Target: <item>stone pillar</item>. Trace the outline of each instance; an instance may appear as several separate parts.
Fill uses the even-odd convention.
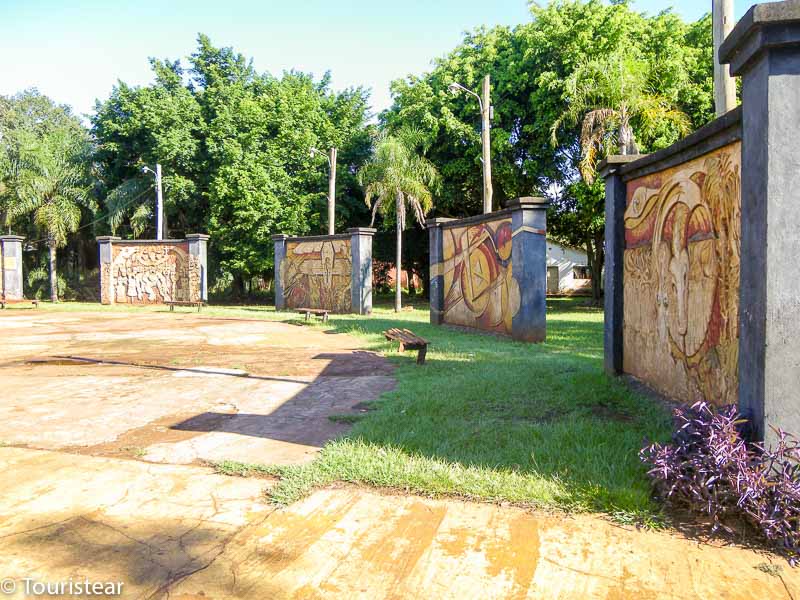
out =
[[[430,309],[430,324],[442,325],[444,316],[444,278],[443,233],[442,224],[454,220],[449,218],[435,218],[425,221],[429,234],[429,251],[430,279],[429,283]]]
[[[275,305],[277,312],[285,309],[285,299],[283,290],[282,273],[283,262],[286,256],[286,241],[289,236],[284,234],[279,234],[271,236],[274,243],[274,281]]]
[[[605,181],[605,249],[604,326],[604,364],[606,373],[610,375],[620,375],[623,371],[623,331],[624,297],[623,277],[625,241],[624,228],[624,217],[627,201],[627,187],[620,174],[620,166],[641,158],[641,155],[610,155],[599,164],[599,174]],[[592,273],[592,277],[600,277],[602,273]]]
[[[546,213],[549,203],[544,197],[522,197],[508,202],[507,208],[511,210],[512,232],[512,275],[518,284],[520,292],[520,304],[519,311],[512,319],[512,338],[529,342],[543,342],[546,338]]]
[[[187,234],[186,239],[189,244],[190,267],[192,271],[190,275],[190,289],[191,301],[198,301],[207,302],[208,298],[207,281],[207,242],[210,236],[203,234]]]
[[[752,424],[754,438],[775,442],[770,425],[800,435],[800,280],[797,273],[797,260],[800,255],[800,208],[798,204],[800,185],[800,49],[800,2],[776,2],[753,6],[739,22],[720,48],[720,62],[730,64],[731,73],[742,78],[741,268],[739,320],[739,402],[742,413]]]
[[[100,291],[100,300],[102,304],[115,304],[114,277],[111,267],[113,258],[112,246],[114,241],[119,241],[121,238],[113,236],[102,236],[96,238],[98,243],[99,251]]]
[[[0,276],[2,276],[2,286],[0,286],[0,295],[6,300],[21,300],[23,296],[22,253],[22,243],[24,237],[12,235],[0,236],[0,257],[2,257],[2,264],[0,264]]]
[[[352,269],[351,290],[352,312],[356,314],[369,315],[372,311],[372,242],[376,229],[370,228],[350,228],[346,230],[351,236],[351,249]]]

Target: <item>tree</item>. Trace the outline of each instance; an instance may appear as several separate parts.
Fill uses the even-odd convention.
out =
[[[566,82],[564,96],[567,106],[566,110],[556,119],[551,128],[551,138],[554,146],[558,146],[558,132],[564,125],[571,129],[581,122],[579,143],[581,148],[579,167],[581,175],[588,185],[593,184],[598,159],[617,150],[619,154],[635,154],[639,151],[634,130],[640,131],[643,138],[653,138],[663,131],[676,133],[681,137],[690,131],[690,118],[671,103],[669,99],[649,90],[650,75],[648,63],[632,56],[630,52],[617,51],[604,57],[581,62]]]
[[[103,180],[104,207],[111,215],[109,226],[138,236],[152,229],[153,194],[140,195],[152,189],[152,181],[141,178],[141,166],[161,162],[164,174],[165,216],[174,236],[201,230],[212,234],[209,259],[215,271],[231,273],[236,290],[243,292],[247,278],[267,275],[273,267],[271,235],[277,233],[297,235],[324,231],[326,170],[310,157],[309,148],[339,148],[337,192],[337,228],[364,224],[368,214],[355,174],[369,155],[371,144],[367,92],[360,88],[333,92],[328,74],[317,80],[305,73],[287,72],[278,77],[256,71],[251,62],[233,49],[215,47],[207,37],[201,34],[185,68],[179,61],[150,60],[156,82],[141,88],[119,83],[107,101],[98,105],[92,128],[99,145],[98,159]]]
[[[405,228],[408,208],[422,227],[425,221],[425,214],[430,211],[433,205],[431,189],[438,185],[438,172],[431,162],[417,152],[422,137],[417,130],[404,130],[395,135],[382,134],[377,141],[373,156],[362,168],[359,173],[359,181],[365,189],[365,204],[372,209],[372,225],[378,212],[385,217],[394,213],[396,232],[396,241],[395,312],[401,311],[402,232]]]
[[[686,113],[693,129],[714,118],[712,90],[713,76],[710,17],[689,24],[668,11],[651,17],[634,11],[627,2],[592,0],[558,0],[545,5],[530,3],[532,21],[515,27],[481,28],[465,35],[461,44],[436,62],[432,71],[421,76],[410,76],[392,83],[393,106],[381,115],[381,121],[391,132],[415,123],[427,133],[427,155],[442,175],[442,192],[437,196],[436,213],[441,216],[462,217],[480,212],[481,185],[479,120],[473,106],[464,95],[453,97],[446,89],[453,80],[475,89],[484,74],[491,74],[494,117],[492,124],[492,153],[495,196],[501,205],[517,196],[539,193],[550,196],[554,204],[548,215],[548,234],[567,244],[588,249],[598,284],[603,260],[603,213],[602,192],[580,180],[581,124],[559,127],[557,145],[552,145],[552,127],[570,109],[568,85],[576,70],[590,61],[603,61],[616,54],[632,56],[647,76],[643,89],[647,96],[663,99],[664,105]],[[659,123],[631,118],[632,132],[641,152],[653,152],[678,140],[686,129],[666,120]]]
[[[90,151],[88,138],[84,132],[78,133],[66,129],[51,134],[34,145],[25,149],[22,154],[19,180],[15,187],[19,202],[14,209],[15,215],[33,213],[34,223],[45,239],[49,253],[51,301],[58,302],[57,267],[57,248],[66,244],[68,235],[78,230],[82,215],[82,207],[94,211],[96,207],[90,197],[87,182],[87,168]]]
[[[19,208],[20,199],[17,192],[22,172],[22,162],[26,153],[36,146],[41,144],[51,136],[66,133],[77,136],[81,135],[83,128],[67,106],[58,105],[35,89],[29,89],[12,96],[0,96],[0,226],[10,228],[15,218],[24,214]]]
[[[601,276],[604,265],[604,189],[595,182],[597,161],[610,153],[635,154],[639,152],[635,131],[639,132],[643,140],[652,140],[662,135],[670,140],[687,134],[690,129],[690,118],[671,103],[669,99],[651,91],[649,64],[628,52],[616,51],[604,57],[582,61],[566,82],[564,96],[568,107],[551,126],[551,139],[554,147],[559,146],[558,133],[564,126],[571,130],[580,123],[578,170],[584,183],[572,182],[567,184],[561,199],[555,203],[555,236],[575,245],[575,233],[581,232],[585,249],[592,276],[592,295],[594,303],[599,304],[601,295]]]

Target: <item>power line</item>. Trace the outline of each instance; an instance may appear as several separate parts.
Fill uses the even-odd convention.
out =
[[[72,233],[76,233],[80,231],[96,224],[108,218],[111,212],[107,212],[102,216],[93,221],[78,228]],[[125,208],[151,191],[150,188],[142,192],[138,195],[123,204],[113,212],[117,212]],[[41,242],[47,241],[48,237],[36,240],[28,241],[27,244],[35,244]]]

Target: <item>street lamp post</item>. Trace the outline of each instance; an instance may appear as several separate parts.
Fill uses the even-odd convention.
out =
[[[334,235],[335,231],[335,211],[336,173],[337,149],[333,146],[326,157],[329,165],[329,179],[328,202],[328,235]],[[317,149],[312,147],[309,152],[312,158],[321,153]]]
[[[161,165],[157,162],[155,171],[146,166],[142,168],[142,173],[150,173],[155,176],[156,184],[157,201],[156,204],[156,218],[157,222],[156,227],[156,239],[160,241],[163,240],[164,234],[163,201],[162,184],[161,169]]]
[[[491,104],[490,91],[490,76],[486,75],[483,80],[482,91],[482,97],[475,92],[456,82],[451,83],[449,88],[452,93],[463,91],[473,96],[478,100],[482,121],[481,137],[482,143],[483,185],[483,213],[487,214],[492,212],[492,200],[493,192],[491,176],[491,152],[490,139],[491,119],[493,115],[493,108]]]

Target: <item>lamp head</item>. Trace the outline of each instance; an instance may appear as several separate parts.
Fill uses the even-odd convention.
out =
[[[456,94],[460,91],[460,87],[458,83],[454,82],[448,86],[449,91],[453,94],[455,95]]]

